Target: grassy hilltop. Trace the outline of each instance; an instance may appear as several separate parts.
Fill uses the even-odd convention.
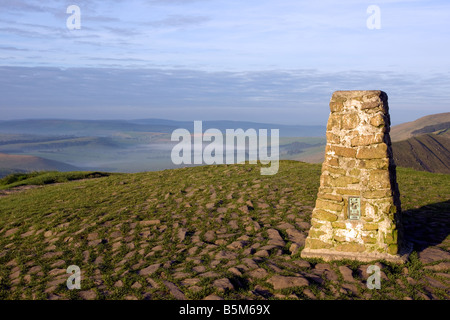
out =
[[[305,261],[299,256],[306,237],[319,183],[321,165],[281,160],[279,172],[273,176],[260,176],[259,165],[230,165],[194,167],[134,174],[50,173],[18,176],[0,180],[0,211],[0,299],[201,299],[205,298],[248,299],[450,299],[450,273],[450,202],[450,175],[422,172],[401,168],[397,169],[407,236],[414,244],[414,251],[407,264],[401,266],[379,261],[382,271],[381,290],[369,290],[366,286],[368,264],[346,261],[325,263],[317,259]],[[68,265],[78,265],[82,271],[81,290],[67,290]],[[21,185],[17,191],[10,187]]]

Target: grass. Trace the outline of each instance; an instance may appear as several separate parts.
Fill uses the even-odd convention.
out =
[[[302,298],[308,298],[300,287],[275,293],[266,280],[276,273],[270,266],[281,267],[283,275],[310,274],[315,264],[324,262],[319,259],[310,259],[311,268],[299,267],[290,262],[300,259],[299,255],[290,256],[288,234],[278,226],[283,223],[289,223],[299,230],[298,223],[308,223],[316,198],[322,166],[292,161],[281,161],[278,175],[261,177],[259,165],[230,165],[195,167],[131,174],[111,174],[88,172],[59,173],[47,172],[12,175],[0,180],[0,188],[9,188],[13,186],[65,182],[12,194],[0,199],[0,299],[45,299],[52,295],[73,299],[81,298],[77,292],[67,290],[63,281],[54,288],[48,284],[58,278],[53,274],[61,271],[63,280],[67,278],[63,269],[72,264],[78,265],[83,272],[82,291],[96,291],[98,299],[125,299],[130,298],[173,299],[163,281],[169,281],[181,288],[188,298],[201,299],[212,293],[231,299],[262,298],[252,293],[257,286],[265,288],[272,293],[271,299],[283,297],[290,299],[292,294]],[[436,277],[433,272],[424,268],[417,256],[413,254],[407,264],[401,267],[384,262],[386,275],[389,279],[381,290],[371,291],[361,285],[357,285],[360,294],[356,297],[346,291],[341,292],[342,278],[336,282],[326,280],[321,284],[311,281],[310,290],[319,299],[402,299],[406,297],[421,299],[426,292],[421,281],[426,276]],[[403,210],[410,210],[446,202],[450,193],[450,176],[398,168],[397,172]],[[267,278],[249,280],[247,271],[243,269],[240,277],[229,272],[230,266],[246,265],[246,258],[253,257],[249,246],[255,246],[256,251],[267,244],[266,234],[269,228],[276,228],[287,244],[283,249],[271,249],[268,257],[259,259],[258,266],[268,272]],[[245,235],[250,245],[235,251],[236,256],[217,261],[217,251],[229,251],[227,245]],[[212,286],[214,279],[228,277],[235,283],[242,281],[243,287],[221,293]],[[330,264],[335,271],[343,264],[354,271],[364,264],[352,261],[338,261]],[[139,275],[136,271],[157,263],[162,265],[149,277]],[[187,278],[199,278],[198,284],[189,286],[183,285],[185,278],[181,273],[188,273]],[[448,295],[436,288],[433,294],[440,299],[448,299]],[[203,278],[200,274],[211,271],[217,273],[217,277]],[[186,231],[185,240],[179,240],[177,236],[182,229]],[[159,219],[159,223],[146,225],[141,222]],[[203,266],[205,271],[194,272],[193,268]],[[120,280],[124,283],[122,287],[114,285]],[[32,268],[40,265],[41,270],[35,272]],[[208,233],[215,230],[211,241]],[[409,274],[402,273],[404,266]],[[416,281],[408,283],[408,277]],[[19,276],[13,276],[19,270]]]

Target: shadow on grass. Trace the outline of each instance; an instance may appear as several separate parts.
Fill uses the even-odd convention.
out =
[[[419,253],[429,247],[441,244],[447,237],[450,233],[450,200],[443,202],[430,204],[419,208],[403,211],[402,216],[404,228],[404,236],[407,241],[413,244],[414,248],[413,249]]]

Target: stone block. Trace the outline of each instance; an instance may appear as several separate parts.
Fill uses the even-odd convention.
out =
[[[326,132],[327,142],[331,144],[338,144],[342,141],[341,140],[340,136],[331,132]]]
[[[388,248],[387,252],[392,255],[396,255],[398,252],[398,245],[396,244],[390,244],[388,247]]]
[[[307,238],[305,242],[305,246],[311,249],[327,249],[332,247],[333,246],[329,243],[316,239],[311,238]]]
[[[353,189],[341,188],[337,188],[336,191],[336,193],[343,195],[352,196],[360,196],[361,192],[361,190],[359,189]]]
[[[384,134],[378,133],[377,134],[371,135],[359,135],[351,139],[351,145],[352,147],[359,146],[367,146],[378,143],[382,143],[383,141]]]
[[[359,166],[359,168],[366,169],[388,169],[389,167],[389,160],[388,158],[384,158],[382,159],[369,159],[362,161],[360,161]]]
[[[346,100],[346,98],[340,97],[333,97],[330,101],[330,111],[333,112],[339,112],[343,111],[344,107],[344,105],[343,105]]]
[[[327,170],[329,173],[337,175],[344,175],[346,174],[346,170],[341,168],[337,168],[324,164],[322,169],[323,171]]]
[[[337,220],[337,215],[334,214],[326,211],[322,210],[316,208],[313,212],[312,217],[318,220],[327,221],[328,221],[332,222]]]
[[[320,236],[325,234],[326,233],[322,231],[317,229],[312,229],[312,227],[309,231],[308,236],[312,238],[319,238]]]
[[[347,187],[348,185],[357,184],[361,181],[357,178],[349,176],[341,176],[333,180],[333,183],[335,187]]]
[[[392,194],[392,190],[390,189],[380,189],[376,190],[364,190],[362,194],[364,198],[369,199],[374,199],[390,197]]]
[[[344,201],[341,195],[336,195],[328,193],[320,193],[319,191],[318,196],[318,198],[322,199],[335,201],[340,202]]]
[[[333,114],[332,115],[331,114],[327,123],[327,131],[331,131],[334,128],[341,129],[342,120],[342,116]]]
[[[359,118],[357,114],[353,113],[349,114],[342,117],[341,128],[345,130],[351,130],[356,128],[359,124]]]
[[[388,244],[393,244],[397,243],[398,232],[395,228],[394,230],[389,230],[385,235],[385,243]]]
[[[353,252],[364,252],[366,249],[364,245],[363,244],[355,243],[345,243],[337,246],[335,248],[336,251]]]
[[[330,156],[329,157],[327,161],[328,165],[333,166],[337,166],[335,167],[339,166],[339,158]]]
[[[334,221],[336,222],[332,222],[332,227],[335,229],[346,229],[346,225],[345,222],[341,221]]]
[[[376,114],[375,116],[370,119],[370,124],[375,127],[385,126],[385,119],[383,115],[381,114]]]
[[[369,231],[374,230],[378,230],[379,228],[378,224],[372,223],[365,223],[363,226],[363,230]]]
[[[321,209],[335,212],[339,212],[342,210],[344,203],[342,202],[326,201],[328,200],[317,199],[316,202],[316,209]]]
[[[370,146],[364,146],[359,148],[356,154],[356,158],[359,159],[379,159],[388,157],[387,146],[385,143],[379,143],[381,144],[377,144]]]
[[[357,154],[357,150],[353,148],[344,147],[336,146],[331,146],[328,150],[335,153],[335,155],[350,158],[355,158],[355,157]]]

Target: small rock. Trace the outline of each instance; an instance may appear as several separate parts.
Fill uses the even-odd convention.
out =
[[[181,243],[182,242],[185,240],[186,236],[187,230],[183,228],[180,228],[178,231],[177,236]]]
[[[245,204],[244,206],[237,208],[245,214],[249,214],[249,207],[246,205]]]
[[[66,274],[66,269],[62,269],[54,268],[56,269],[52,269],[48,274],[52,277],[54,277],[58,275],[65,274]]]
[[[95,259],[94,264],[97,265],[101,265],[99,264],[103,263],[103,256],[99,256]]]
[[[140,225],[143,226],[147,226],[160,224],[160,220],[156,219],[152,220],[150,220],[140,221]]]
[[[87,239],[89,241],[93,240],[98,239],[98,234],[99,233],[96,232],[88,234]]]
[[[275,290],[277,290],[294,287],[308,286],[309,284],[308,280],[303,277],[299,276],[288,276],[274,275],[266,282],[271,283]]]
[[[221,278],[223,279],[218,279],[213,282],[213,286],[220,292],[224,292],[228,290],[233,290],[234,288],[234,287],[228,278]]]
[[[248,273],[251,278],[261,279],[266,277],[268,274],[268,273],[265,269],[261,268],[256,268],[258,269],[253,270]]]
[[[349,282],[355,282],[355,281],[352,275],[352,270],[349,268],[345,266],[339,266],[339,270],[341,273],[343,277],[344,281]]]
[[[169,290],[174,297],[178,300],[186,300],[186,298],[183,292],[174,284],[168,281],[163,281],[163,282]]]
[[[254,295],[261,296],[267,299],[268,298],[272,296],[272,294],[269,289],[263,287],[257,284],[252,292]]]
[[[426,269],[434,271],[442,271],[449,270],[450,268],[450,262],[442,262],[440,263],[435,265],[427,266],[423,267]]]
[[[253,269],[258,268],[258,265],[255,260],[249,258],[246,258],[242,259],[242,262],[246,264],[250,269]]]
[[[47,259],[53,258],[59,256],[63,254],[64,253],[60,251],[58,252],[48,252],[43,255],[42,254],[42,258]]]
[[[232,267],[228,269],[228,271],[234,274],[239,277],[243,275],[242,274],[236,267]]]
[[[208,278],[212,278],[220,276],[216,273],[212,271],[209,271],[198,275],[199,277]]]
[[[290,229],[286,229],[286,234],[287,232],[290,241],[297,243],[301,246],[303,246],[305,242],[306,238],[306,234],[293,228],[288,228]]]
[[[184,286],[189,286],[196,285],[199,281],[200,283],[200,279],[196,278],[188,278],[190,279],[185,279],[181,281],[181,284]]]
[[[449,288],[448,286],[442,283],[438,280],[428,276],[427,276],[424,278],[432,287],[441,289],[446,290],[450,289]]]
[[[215,258],[218,259],[235,259],[237,258],[237,254],[233,252],[224,251],[220,251],[220,252],[216,254]]]
[[[323,263],[319,263],[315,265],[315,270],[322,270],[320,271],[327,270],[331,270],[331,266],[329,264]]]
[[[215,295],[216,294],[213,294],[209,295],[202,300],[225,300],[219,296]]]
[[[215,232],[211,230],[210,230],[206,232],[205,231],[204,237],[206,241],[211,242],[214,240],[215,236]]]
[[[88,246],[96,246],[100,244],[101,242],[102,244],[102,240],[100,239],[96,239],[98,240],[93,240],[88,242]]]
[[[52,236],[53,233],[50,229],[48,232],[47,230],[44,234],[44,237],[47,238],[51,236]]]
[[[306,288],[308,289],[304,289],[303,292],[303,294],[309,298],[309,299],[313,300],[317,300],[317,298],[310,289]]]
[[[298,222],[296,223],[298,227],[299,227],[304,230],[309,230],[311,226],[310,223],[302,221],[300,222]]]
[[[32,267],[29,271],[29,273],[36,273],[42,270],[41,266],[36,266]]]
[[[92,300],[96,299],[97,295],[94,290],[84,290],[86,291],[81,291],[78,293],[79,297],[85,300]]]
[[[143,269],[139,271],[138,272],[139,275],[148,275],[152,274],[158,270],[161,266],[160,262],[159,263],[148,266],[148,267]]]
[[[257,251],[254,255],[257,257],[269,257],[269,252],[266,250],[261,250]]]
[[[347,291],[342,293],[350,293],[355,296],[359,294],[357,287],[353,284],[345,283],[343,285],[342,283],[342,288]]]
[[[238,250],[243,248],[249,243],[246,241],[235,241],[233,242],[226,247],[229,249],[234,250]]]
[[[292,243],[290,247],[289,248],[290,253],[291,251],[291,255],[293,255],[297,254],[300,248],[300,245],[296,243]]]
[[[215,244],[221,246],[219,245],[224,245],[228,243],[225,239],[219,239],[215,241]]]
[[[299,267],[304,268],[310,268],[311,266],[309,262],[305,260],[295,260],[291,262],[295,264]]]
[[[419,253],[419,258],[422,263],[426,264],[441,260],[450,260],[450,253],[434,247],[428,247]]]
[[[206,269],[206,267],[201,265],[200,266],[196,266],[191,269],[194,271],[200,273],[205,271]]]
[[[285,243],[284,241],[277,230],[273,229],[268,229],[267,231],[269,239],[268,244],[271,245],[282,247],[284,247]]]
[[[338,277],[336,273],[332,270],[325,270],[323,274],[328,280],[333,281],[338,281]]]
[[[156,251],[154,252],[159,251],[165,250],[164,249],[162,245],[158,245],[154,247],[153,246],[152,251]]]
[[[189,273],[181,272],[177,272],[173,274],[174,279],[182,279],[187,277],[191,275]]]

